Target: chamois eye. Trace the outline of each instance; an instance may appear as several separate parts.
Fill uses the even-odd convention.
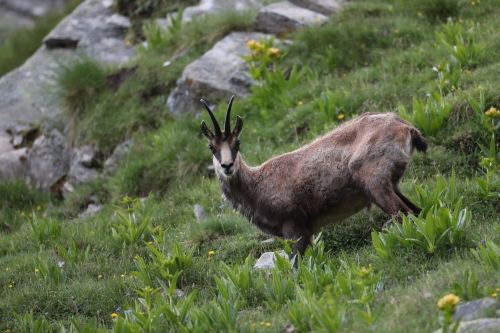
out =
[[[241,141],[238,139],[235,143],[235,148],[237,151],[240,147]]]

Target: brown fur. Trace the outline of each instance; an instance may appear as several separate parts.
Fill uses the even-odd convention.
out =
[[[272,158],[257,167],[251,167],[245,164],[239,151],[234,148],[242,128],[242,120],[238,116],[238,123],[233,132],[228,132],[230,107],[227,112],[225,130],[214,136],[202,122],[202,131],[215,150],[213,158],[217,176],[221,184],[221,191],[233,208],[238,210],[264,232],[278,237],[299,240],[294,246],[292,256],[297,252],[302,254],[311,242],[311,237],[318,229],[327,224],[338,223],[373,203],[377,205],[387,214],[398,217],[399,212],[417,214],[422,210],[402,194],[397,184],[405,172],[414,149],[425,152],[428,143],[413,126],[391,113],[366,113],[344,124],[300,149]]]

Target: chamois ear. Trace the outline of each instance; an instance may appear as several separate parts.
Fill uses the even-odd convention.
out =
[[[213,139],[214,138],[214,134],[213,133],[208,127],[205,122],[206,121],[202,121],[201,125],[200,126],[202,133],[209,141]]]
[[[239,136],[240,132],[241,133],[243,125],[243,121],[241,117],[239,116],[237,116],[236,124],[232,132],[234,136]]]

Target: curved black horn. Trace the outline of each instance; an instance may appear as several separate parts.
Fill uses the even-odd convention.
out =
[[[202,99],[199,100],[203,103],[211,118],[214,126],[216,136],[220,136],[222,133],[219,125],[216,119],[207,103]]]
[[[226,136],[230,134],[231,133],[230,126],[230,114],[233,101],[235,96],[231,96],[228,106],[225,118],[224,129]]]

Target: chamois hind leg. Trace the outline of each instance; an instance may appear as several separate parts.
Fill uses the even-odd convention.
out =
[[[419,215],[422,210],[422,208],[421,208],[415,204],[409,199],[404,195],[402,193],[397,184],[393,184],[393,189],[396,194],[411,210],[415,215]]]
[[[308,246],[312,244],[312,236],[310,232],[302,225],[294,221],[290,221],[283,224],[282,233],[285,239],[298,240],[292,247],[292,252],[289,257],[290,261],[292,259],[299,253],[303,256]],[[297,267],[298,263],[297,258],[293,266]]]

